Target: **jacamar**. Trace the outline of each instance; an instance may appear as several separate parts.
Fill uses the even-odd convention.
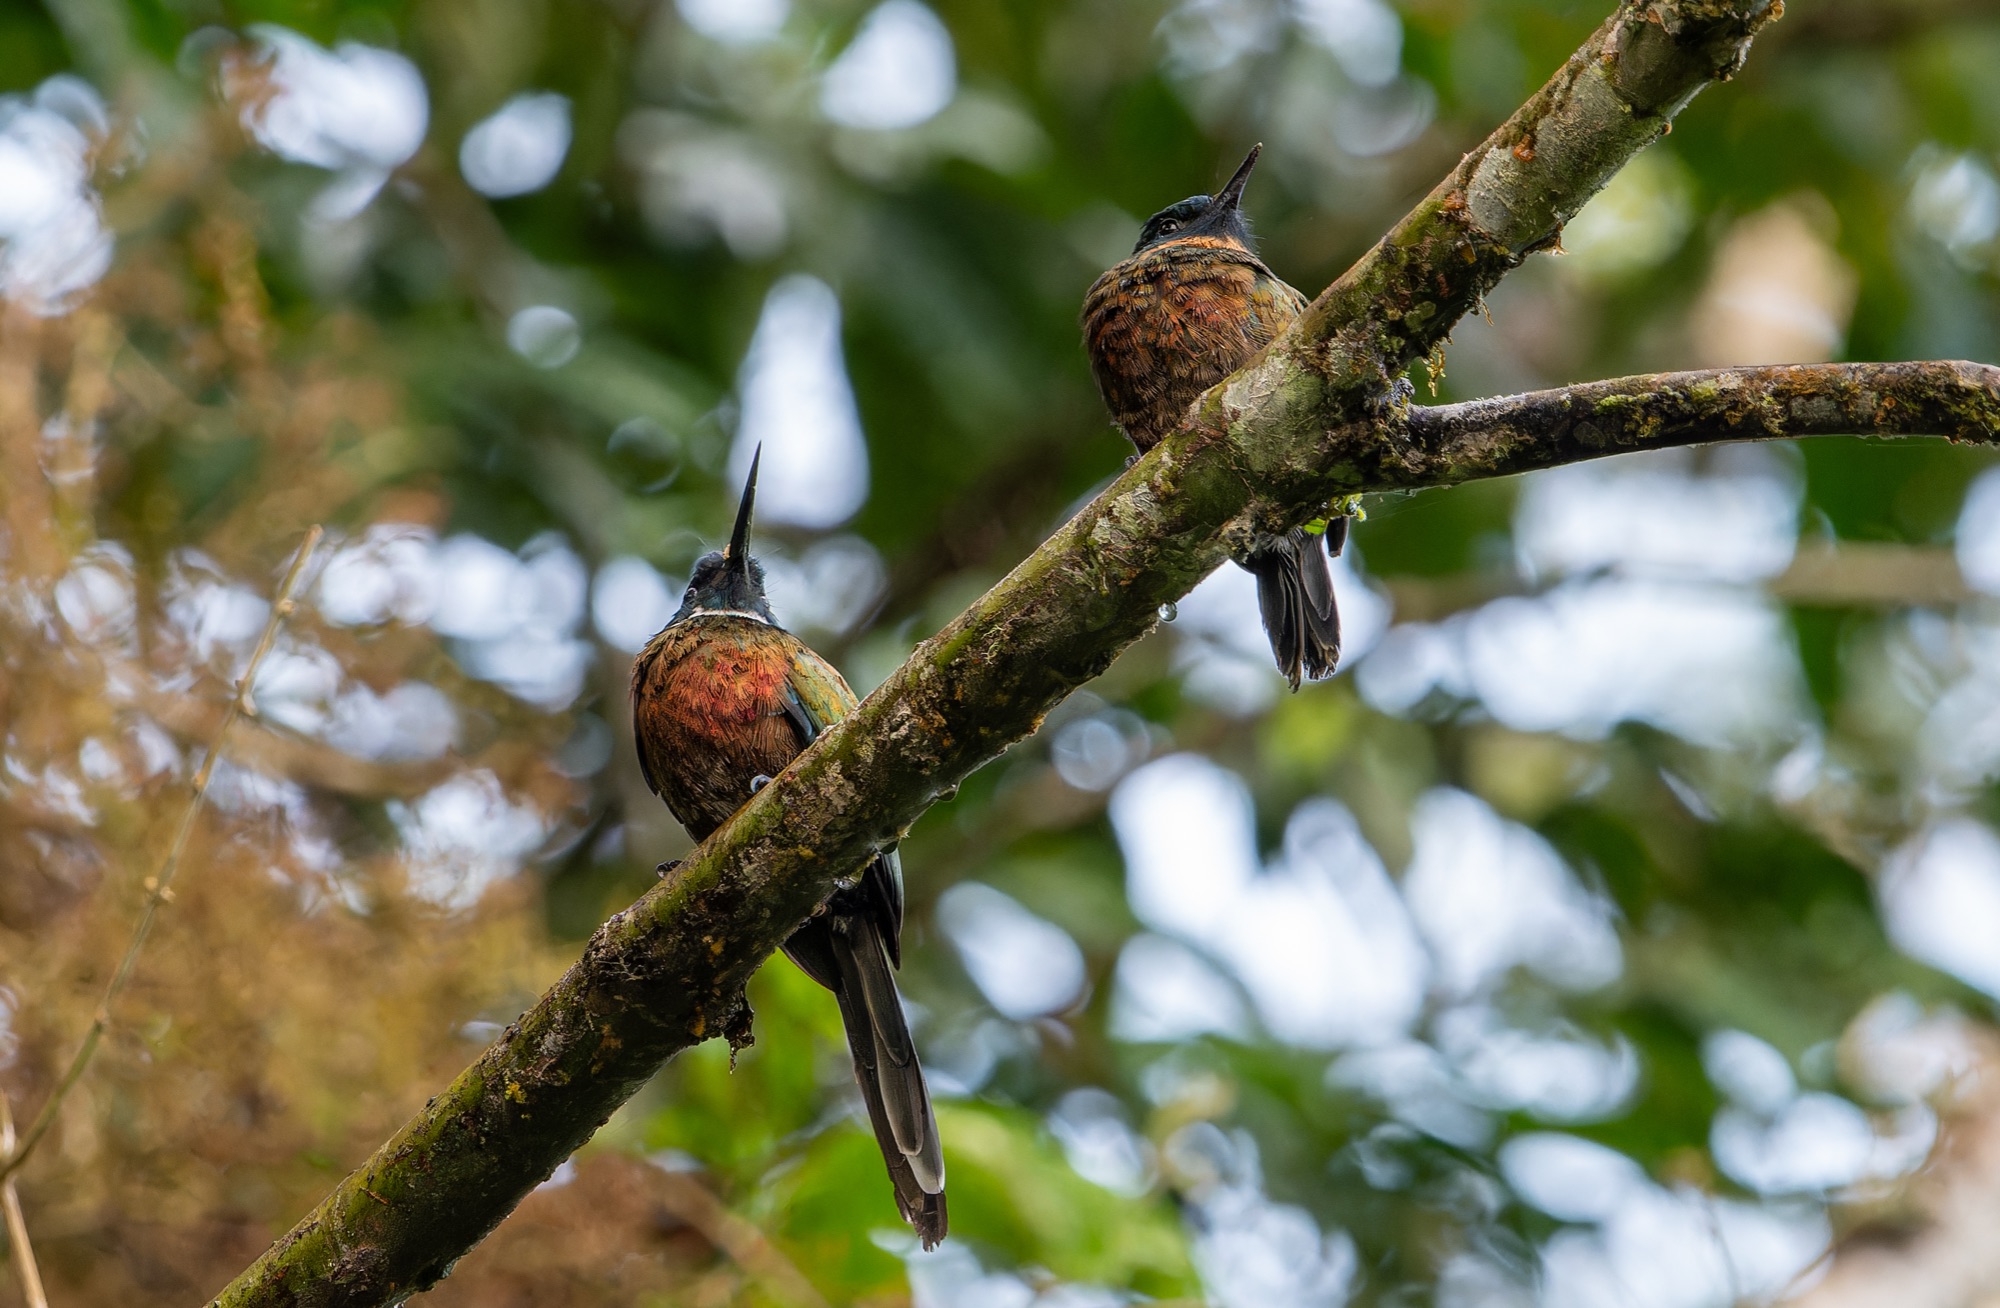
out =
[[[1081,324],[1093,374],[1113,419],[1142,454],[1179,427],[1195,399],[1252,358],[1302,313],[1307,297],[1278,278],[1259,258],[1239,202],[1261,148],[1254,146],[1230,180],[1214,196],[1195,195],[1166,207],[1146,220],[1132,255],[1100,276],[1086,294]],[[1261,536],[1236,560],[1257,579],[1261,617],[1278,666],[1296,691],[1302,675],[1316,679],[1331,675],[1339,660],[1340,630],[1328,564],[1312,534],[1297,528],[1281,536]],[[1327,553],[1338,554],[1345,540],[1347,519],[1334,517],[1323,538]]]
[[[639,761],[646,781],[696,841],[706,838],[832,723],[849,713],[858,701],[839,672],[778,623],[766,599],[763,568],[747,549],[761,449],[753,460],[728,546],[699,558],[680,608],[635,659],[632,682],[633,716]],[[902,1213],[928,1249],[944,1237],[948,1226],[940,1140],[928,1090],[890,968],[899,966],[904,895],[899,855],[893,847],[874,856],[856,882],[841,888],[788,938],[782,949],[808,976],[835,994],[858,1083]]]

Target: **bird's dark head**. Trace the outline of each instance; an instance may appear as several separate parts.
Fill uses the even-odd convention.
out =
[[[1248,222],[1240,207],[1242,192],[1261,152],[1260,145],[1254,146],[1229,181],[1214,196],[1195,195],[1164,208],[1148,219],[1134,248],[1134,254],[1154,246],[1197,237],[1220,239],[1247,250],[1251,248],[1251,235]]]
[[[729,545],[723,551],[709,552],[696,561],[684,600],[671,622],[676,623],[706,614],[742,616],[777,625],[765,595],[763,566],[749,553],[748,542],[761,449],[753,456]]]

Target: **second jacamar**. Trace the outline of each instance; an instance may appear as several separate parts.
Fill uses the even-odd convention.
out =
[[[680,609],[635,659],[632,682],[633,718],[639,759],[646,782],[696,840],[705,839],[830,725],[854,709],[857,699],[838,671],[777,623],[765,596],[763,567],[747,551],[759,460],[753,459],[728,547],[698,559]],[[899,856],[893,847],[874,856],[856,882],[837,890],[822,910],[798,926],[782,949],[803,971],[837,997],[858,1083],[902,1213],[928,1249],[945,1237],[948,1224],[940,1140],[928,1092],[891,969],[900,965],[903,888]]]
[[[1303,312],[1307,298],[1273,274],[1256,253],[1239,201],[1262,147],[1257,145],[1216,195],[1194,195],[1157,212],[1145,223],[1132,255],[1100,276],[1087,292],[1081,321],[1093,375],[1114,420],[1142,454],[1179,427],[1193,401],[1260,351]],[[1333,674],[1339,660],[1340,628],[1328,566],[1319,540],[1300,528],[1282,535],[1261,537],[1236,560],[1257,578],[1261,617],[1279,669],[1296,690],[1302,676],[1317,679]],[[1339,554],[1348,520],[1335,517],[1323,538],[1327,553]]]

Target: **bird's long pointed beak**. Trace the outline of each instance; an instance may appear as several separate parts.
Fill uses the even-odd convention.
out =
[[[761,443],[756,449],[741,496],[739,508],[725,556],[735,570],[747,575],[749,567],[748,539],[752,520],[756,487],[761,456]]]
[[[1239,207],[1243,190],[1262,150],[1262,143],[1254,145],[1232,177],[1216,195],[1213,202],[1214,207],[1220,209],[1234,209]]]

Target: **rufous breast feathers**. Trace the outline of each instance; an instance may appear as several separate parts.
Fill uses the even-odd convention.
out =
[[[1143,452],[1176,427],[1195,398],[1242,365],[1297,316],[1303,302],[1298,293],[1271,274],[1253,255],[1229,243],[1191,239],[1146,250],[1103,274],[1087,295],[1082,319],[1095,378],[1114,419]]]
[[[757,775],[774,776],[803,748],[802,734],[787,714],[787,684],[797,639],[779,629],[747,619],[707,618],[667,629],[640,656],[635,667],[634,725],[646,778],[681,821],[699,836],[721,823],[750,796],[749,786]]]

